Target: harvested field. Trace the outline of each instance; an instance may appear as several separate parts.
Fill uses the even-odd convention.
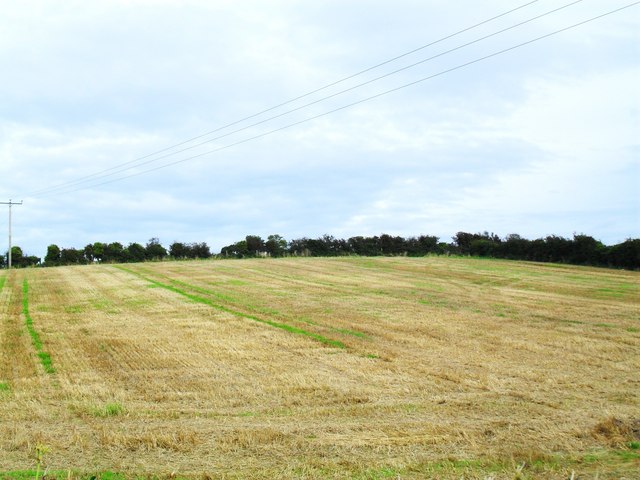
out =
[[[142,475],[241,478],[565,478],[640,478],[640,274],[633,272],[492,260],[429,257],[425,258],[309,258],[174,262],[16,270],[0,274],[0,471],[11,477],[36,468],[35,450],[46,448],[42,465],[61,478],[116,472],[129,476]],[[34,347],[25,316],[24,285],[28,285],[28,315],[41,343],[40,352]],[[52,372],[46,370],[38,353],[49,354]]]

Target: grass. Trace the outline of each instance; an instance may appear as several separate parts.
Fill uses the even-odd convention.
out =
[[[187,292],[172,285],[166,284],[152,279],[132,270],[119,266],[115,267],[135,275],[156,286],[170,291],[187,298],[193,302],[204,304],[224,312],[243,318],[271,326],[292,333],[306,336],[329,346],[344,349],[345,347],[344,343],[326,337],[303,329],[279,322],[261,318],[232,309],[216,303],[207,298]]]
[[[0,478],[35,478],[34,446],[46,445],[49,449],[41,465],[48,478],[177,478],[496,479],[638,478],[640,414],[636,375],[640,353],[640,337],[637,333],[640,298],[633,294],[640,282],[640,273],[501,261],[433,257],[425,258],[357,258],[171,262],[119,267],[103,265],[13,271],[4,284],[0,305],[0,379],[10,393],[0,395]],[[33,355],[33,339],[23,326],[29,311],[30,325],[56,361],[55,383],[48,380]],[[330,340],[338,339],[345,348],[330,348],[313,336],[283,329],[273,323],[295,327]],[[603,295],[602,288],[631,295]]]
[[[23,312],[27,329],[32,341],[33,346],[36,351],[38,357],[45,372],[49,374],[55,374],[55,368],[53,367],[51,357],[49,353],[43,350],[43,344],[41,339],[33,324],[33,320],[29,312],[29,302],[28,298],[29,294],[29,288],[28,281],[25,277],[23,281],[22,295],[22,300]]]
[[[236,312],[240,308],[248,310],[254,313],[260,313],[281,318],[288,316],[271,307],[267,307],[255,305],[251,302],[251,298],[244,296],[234,296],[214,291],[209,288],[205,288],[172,278],[165,275],[164,277],[168,279],[170,285],[177,287],[181,287],[212,297],[229,305],[233,305]],[[294,321],[327,329],[337,333],[364,338],[367,336],[363,333],[343,328],[337,328],[320,324],[307,318],[306,317],[292,319]],[[223,285],[243,286],[248,285],[248,282],[230,279],[225,281]],[[139,275],[146,274],[154,274],[146,270],[140,269],[135,273]],[[343,343],[339,342],[339,348],[344,348]],[[216,308],[220,308],[220,305],[215,305]]]
[[[93,416],[102,418],[118,416],[124,413],[124,407],[120,403],[116,402],[107,403],[100,407],[94,407],[91,412]]]

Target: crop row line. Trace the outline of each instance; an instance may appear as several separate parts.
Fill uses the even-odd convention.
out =
[[[221,311],[243,318],[284,330],[288,332],[305,336],[315,340],[326,345],[342,349],[347,348],[343,343],[306,330],[283,323],[261,318],[235,310],[229,308],[215,303],[209,299],[183,290],[171,285],[163,283],[145,276],[140,273],[118,265],[114,265],[114,267],[138,277],[156,286],[185,297],[197,303],[201,303]]]
[[[33,345],[44,369],[46,373],[52,374],[56,371],[52,365],[51,357],[49,353],[44,351],[42,342],[38,333],[33,326],[33,320],[29,312],[28,295],[29,289],[28,280],[25,278],[23,282],[23,290],[22,288],[23,296],[22,302],[23,308],[23,312],[27,329],[31,337]]]
[[[239,304],[245,308],[260,313],[264,313],[274,315],[281,317],[290,317],[287,319],[297,322],[318,327],[345,335],[361,338],[367,338],[366,334],[356,331],[344,328],[338,328],[309,320],[305,318],[292,318],[288,315],[282,313],[272,308],[267,308],[257,307],[232,296],[207,289],[178,280],[166,275],[160,275],[167,279],[171,284],[185,287],[188,289],[214,297],[222,301]],[[272,278],[279,278],[275,276]],[[147,269],[146,273],[149,273]]]
[[[0,394],[1,396],[2,392],[6,392],[10,390],[10,388],[9,383],[5,381],[0,377]],[[4,275],[0,277],[0,294],[2,293],[6,280],[7,277],[8,276]]]

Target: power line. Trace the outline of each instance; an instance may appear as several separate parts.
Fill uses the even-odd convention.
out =
[[[311,102],[305,104],[240,128],[231,131],[188,147],[130,166],[120,168],[116,167],[111,168],[111,173],[91,175],[94,180],[98,180],[116,175],[134,168],[144,166],[198,147],[214,141],[222,139],[257,126],[261,125],[303,109],[320,103],[327,100],[370,84],[395,74],[409,69],[477,43],[552,14],[581,2],[585,0],[576,0],[569,3],[513,25],[458,46],[385,74]],[[87,182],[87,180],[77,180],[66,183],[67,187]],[[46,194],[63,188],[50,187],[49,189],[40,190]],[[39,196],[37,191],[34,196]]]
[[[317,119],[352,107],[395,92],[475,64],[564,32],[640,4],[640,0],[627,5],[549,33],[518,44],[436,73],[368,97],[302,120],[256,135],[192,156],[128,175],[59,193],[71,193],[89,188],[101,186],[130,178],[139,176],[211,154],[246,143]],[[57,194],[49,194],[42,197],[52,196]]]
[[[137,167],[151,163],[171,155],[177,154],[204,144],[274,119],[310,105],[310,104],[238,130],[222,136],[214,138],[188,148],[151,160],[140,163],[141,161],[218,132],[259,116],[347,81],[385,65],[442,42],[503,17],[540,1],[534,0],[465,28],[382,62],[296,97],[251,115],[227,124],[205,133],[146,155],[73,180],[31,192],[27,195],[31,196],[64,188],[82,183],[86,180],[104,178]],[[312,103],[317,103],[347,91],[347,90]],[[579,0],[573,3],[578,3],[584,0]],[[108,172],[114,172],[104,176]],[[121,168],[127,166],[131,168]],[[398,71],[386,75],[390,75]]]

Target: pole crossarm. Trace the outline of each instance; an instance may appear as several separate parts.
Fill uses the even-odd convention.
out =
[[[9,202],[0,202],[0,204],[9,206],[9,229],[8,238],[9,242],[8,257],[8,269],[11,269],[12,265],[12,231],[11,227],[12,221],[12,205],[22,205],[24,201],[17,202],[13,202],[10,198]]]

